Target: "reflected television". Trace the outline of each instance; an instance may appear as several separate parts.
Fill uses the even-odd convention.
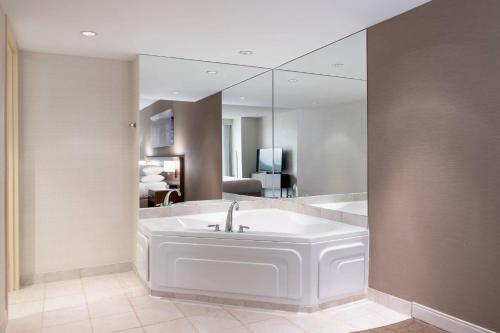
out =
[[[282,162],[283,160],[283,148],[266,148],[262,149],[257,149],[257,172],[263,172],[270,173],[274,171],[276,173],[281,173],[283,168]],[[274,152],[274,170],[273,167],[273,150]]]

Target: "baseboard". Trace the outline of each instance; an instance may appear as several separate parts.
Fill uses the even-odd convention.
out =
[[[397,297],[374,289],[370,288],[369,289],[367,294],[367,298],[373,301],[391,309],[398,312],[408,316],[412,316],[412,302]]]
[[[63,271],[43,273],[39,274],[31,275],[21,275],[21,285],[24,286],[30,285],[38,283],[44,283],[67,280],[99,275],[110,274],[125,272],[132,270],[132,263],[128,262],[115,264],[105,265],[75,269]]]
[[[412,310],[413,308],[412,315],[413,317],[433,325],[449,332],[454,333],[493,333],[495,332],[474,324],[465,321],[447,314],[440,312],[436,310],[417,303],[413,303]]]
[[[369,289],[367,297],[371,300],[403,314],[408,315],[428,323],[451,333],[495,333],[495,332],[444,313],[417,303],[402,299],[386,293],[370,288]]]

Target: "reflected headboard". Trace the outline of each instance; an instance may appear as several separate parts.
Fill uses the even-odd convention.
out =
[[[158,205],[162,204],[168,190],[173,189],[178,189],[182,192],[180,197],[176,193],[172,193],[170,197],[170,201],[175,202],[179,202],[184,201],[185,196],[184,175],[184,156],[180,155],[173,156],[146,156],[139,164],[139,171],[140,207],[142,208],[159,206]]]

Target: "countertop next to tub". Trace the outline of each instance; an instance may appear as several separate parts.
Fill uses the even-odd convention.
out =
[[[366,200],[361,200],[359,201],[333,202],[323,203],[311,204],[313,206],[321,208],[329,209],[356,215],[368,216],[368,209]]]

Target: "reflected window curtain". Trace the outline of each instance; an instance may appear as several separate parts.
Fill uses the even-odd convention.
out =
[[[228,124],[224,124],[222,130],[222,142],[223,148],[222,146],[223,168],[223,176],[232,176],[232,158],[231,154],[232,150],[232,144],[231,140],[232,134],[232,126]]]

